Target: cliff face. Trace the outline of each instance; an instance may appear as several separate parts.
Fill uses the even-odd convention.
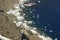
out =
[[[10,8],[12,8],[13,5],[19,1],[17,0],[0,0],[0,34],[4,36],[13,40],[16,40],[20,38],[20,36],[19,32],[16,28],[16,27],[13,23],[11,19],[11,16],[7,15],[6,11],[7,12]]]

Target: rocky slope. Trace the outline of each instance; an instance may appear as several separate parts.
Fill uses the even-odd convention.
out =
[[[11,19],[12,17],[11,16],[6,14],[7,10],[8,10],[13,7],[11,6],[18,2],[18,0],[0,0],[0,34],[13,40],[16,40],[20,38],[20,34],[19,31],[14,27],[16,27],[13,23]]]

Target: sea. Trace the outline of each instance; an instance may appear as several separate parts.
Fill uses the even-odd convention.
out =
[[[25,15],[27,15],[26,19],[28,20],[32,20],[33,22],[33,26],[37,28],[38,30],[43,31],[46,35],[50,36],[53,40],[60,40],[60,8],[59,4],[60,6],[59,1],[57,3],[56,0],[40,0],[36,1],[38,0],[33,1],[37,3],[37,4],[31,7],[29,7],[27,8],[28,14]],[[29,9],[29,10],[28,11],[28,9]]]

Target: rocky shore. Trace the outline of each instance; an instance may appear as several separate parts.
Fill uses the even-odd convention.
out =
[[[46,37],[42,35],[39,34],[36,30],[36,28],[31,27],[28,25],[26,24],[31,24],[32,22],[33,21],[29,21],[25,20],[24,16],[26,15],[24,14],[22,9],[20,8],[25,8],[25,6],[31,6],[36,4],[34,3],[29,3],[27,4],[23,3],[27,1],[25,0],[26,1],[22,0],[0,0],[0,35],[1,35],[8,38],[12,40],[23,40],[22,37],[24,38],[24,36],[28,38],[27,40],[53,40],[49,38],[51,37]],[[23,36],[23,34],[24,34],[24,35]]]

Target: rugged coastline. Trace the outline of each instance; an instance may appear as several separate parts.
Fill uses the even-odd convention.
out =
[[[3,8],[4,11],[5,11],[5,12],[3,12],[3,14],[1,14],[1,17],[0,18],[1,20],[0,20],[1,22],[0,23],[1,25],[0,26],[1,28],[0,28],[0,34],[11,39],[11,40],[20,40],[21,37],[21,33],[24,33],[29,38],[29,40],[51,40],[50,37],[44,37],[43,35],[39,35],[39,33],[36,31],[36,28],[34,28],[27,25],[28,22],[30,24],[32,23],[32,21],[27,21],[27,20],[25,20],[24,16],[25,14],[22,14],[20,15],[19,11],[22,11],[22,9],[20,9],[20,7],[24,8],[24,6],[31,6],[31,5],[36,5],[34,3],[32,4],[32,3],[24,4],[24,6],[23,5],[24,2],[22,1],[22,3],[21,3],[21,0],[20,3],[17,1],[17,3],[15,3],[16,1],[15,0],[13,1],[14,3],[11,5],[10,4],[12,0],[10,0],[10,3],[8,2],[7,3],[9,3],[9,4],[8,4],[9,6],[6,6],[7,8],[4,8],[4,6],[2,8],[0,7],[2,11],[2,8]],[[19,3],[18,5],[17,3]],[[12,10],[13,8],[14,10]],[[8,1],[8,0],[5,1]],[[11,16],[14,15],[14,16]],[[20,5],[20,4],[22,4]],[[12,6],[14,6],[12,7]],[[21,6],[19,7],[19,6]],[[2,1],[3,2],[3,1]],[[15,2],[14,2],[15,1]],[[1,3],[2,4],[2,3]],[[11,7],[10,7],[11,6]],[[15,8],[15,9],[14,8]],[[10,10],[9,9],[10,9]],[[9,11],[8,10],[9,10]],[[8,11],[8,12],[7,11]],[[2,13],[2,12],[1,13]],[[6,12],[7,12],[7,13]],[[15,13],[15,14],[14,13]],[[16,18],[15,18],[16,17]],[[21,25],[22,25],[22,26]],[[3,29],[3,30],[2,30]]]

